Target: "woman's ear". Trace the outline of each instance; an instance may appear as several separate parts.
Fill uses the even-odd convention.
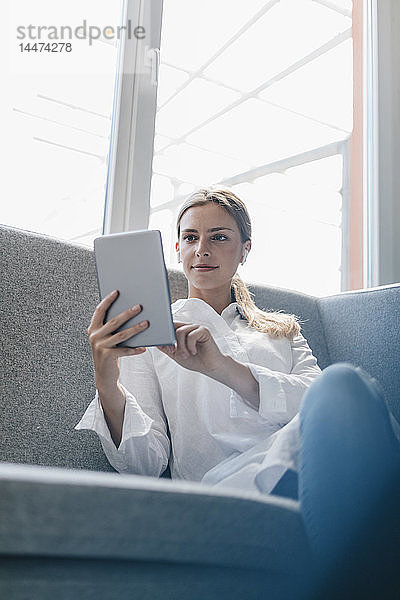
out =
[[[243,252],[241,263],[242,265],[244,264],[246,260],[251,247],[251,244],[247,244],[244,249]]]
[[[177,258],[178,263],[182,262],[181,261],[179,246],[179,244],[180,243],[176,242],[176,246]]]

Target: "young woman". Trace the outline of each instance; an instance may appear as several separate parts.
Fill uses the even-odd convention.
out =
[[[243,202],[230,191],[201,189],[188,198],[178,214],[176,249],[188,282],[188,297],[172,303],[177,342],[176,347],[116,348],[116,344],[136,334],[149,325],[145,322],[115,334],[116,328],[141,311],[136,305],[104,325],[105,312],[118,295],[115,290],[97,306],[88,330],[95,368],[96,396],[76,428],[96,430],[109,463],[119,472],[159,476],[170,463],[172,477],[237,488],[247,491],[279,494],[301,499],[312,532],[319,520],[331,520],[332,515],[350,514],[355,498],[344,495],[344,507],[338,499],[332,504],[332,487],[326,486],[327,472],[339,487],[350,478],[355,487],[358,483],[353,466],[346,471],[350,454],[357,461],[357,449],[364,434],[368,437],[371,417],[378,436],[383,435],[388,444],[380,444],[378,453],[385,462],[385,469],[376,468],[375,478],[390,477],[400,464],[397,441],[393,435],[389,416],[379,391],[366,373],[349,365],[333,365],[322,373],[293,315],[258,310],[245,285],[236,272],[251,250],[251,227],[249,215]],[[364,422],[335,448],[335,436],[343,437],[342,429],[359,410],[360,402],[370,403]],[[346,521],[350,536],[354,521],[352,517]],[[314,498],[322,507],[314,510]],[[368,449],[374,456],[375,443]]]

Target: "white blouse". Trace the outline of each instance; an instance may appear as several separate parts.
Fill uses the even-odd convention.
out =
[[[112,440],[97,393],[75,429],[91,429],[98,434],[104,451],[110,463],[117,471],[158,477],[170,463],[171,477],[204,482],[213,485],[226,485],[269,493],[287,468],[297,469],[297,456],[300,443],[297,414],[303,394],[321,371],[304,337],[300,334],[291,340],[287,338],[275,339],[248,326],[239,306],[234,301],[219,314],[203,300],[194,298],[176,300],[171,306],[174,320],[207,326],[221,352],[248,366],[259,385],[260,402],[258,411],[248,405],[235,391],[203,374],[185,369],[155,347],[148,347],[144,354],[119,359],[120,371],[119,381],[126,396],[126,403],[121,443],[117,448]]]

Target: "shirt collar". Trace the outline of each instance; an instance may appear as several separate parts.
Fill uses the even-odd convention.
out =
[[[227,321],[231,322],[236,315],[242,312],[237,302],[233,302],[224,309],[220,315],[207,303],[203,300],[198,298],[188,298],[184,299],[179,299],[171,305],[173,315],[178,317],[184,317],[192,319],[199,320],[203,317],[206,321],[215,322],[220,322],[221,318]]]

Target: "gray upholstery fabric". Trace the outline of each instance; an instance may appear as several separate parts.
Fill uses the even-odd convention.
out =
[[[281,498],[217,490],[198,483],[168,481],[144,477],[9,464],[2,463],[0,467],[0,587],[5,597],[37,599],[60,597],[121,598],[124,592],[131,598],[211,598],[261,598],[267,593],[269,598],[291,597],[296,591],[296,598],[308,598],[306,591],[312,573],[310,552],[296,501]]]
[[[132,600],[278,600],[286,599],[307,600],[314,596],[309,591],[310,584],[304,582],[304,577],[293,576],[282,578],[273,573],[267,573],[254,569],[237,568],[198,564],[135,560],[58,558],[29,555],[21,558],[0,557],[0,585],[3,597],[11,600],[122,600],[126,598]]]
[[[319,299],[319,307],[326,338],[329,348],[331,362],[349,362],[364,369],[379,382],[394,416],[400,421],[400,283],[375,289],[353,292],[349,292],[325,298]]]
[[[35,464],[111,470],[95,436],[75,432],[73,428],[94,395],[93,369],[90,348],[87,337],[87,328],[98,299],[95,270],[91,251],[47,237],[7,227],[0,227],[1,262],[0,291],[2,310],[2,367],[0,409],[0,460]]]
[[[289,561],[293,572],[298,571],[311,558],[297,502],[279,497],[215,489],[200,483],[166,480],[141,476],[83,471],[76,472],[63,469],[2,463],[0,467],[1,492],[0,515],[0,547],[3,554],[23,555],[31,552],[54,556],[136,558],[234,566],[261,568],[278,572],[287,570]],[[290,529],[292,537],[281,540],[281,532],[286,527]]]

